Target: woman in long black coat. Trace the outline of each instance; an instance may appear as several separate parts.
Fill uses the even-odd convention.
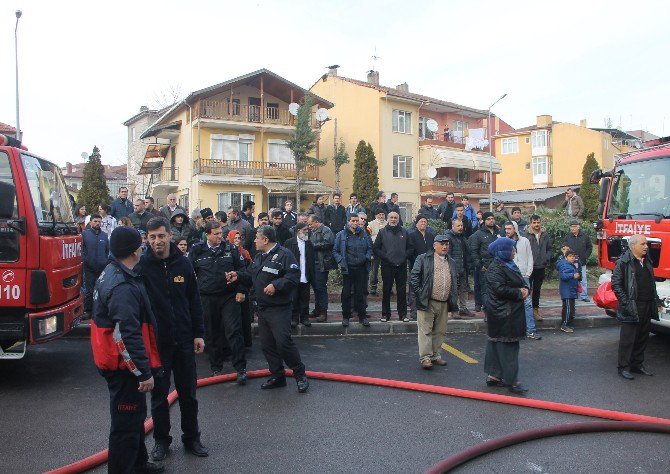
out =
[[[516,252],[514,240],[504,237],[496,240],[489,245],[488,251],[495,257],[485,275],[488,280],[486,308],[488,331],[488,338],[485,359],[486,382],[488,386],[508,387],[509,391],[518,394],[523,394],[528,391],[518,383],[518,365],[519,341],[526,336],[526,326],[524,300],[529,295],[529,290],[517,266],[513,261]]]

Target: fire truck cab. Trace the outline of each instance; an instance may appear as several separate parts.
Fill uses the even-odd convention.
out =
[[[0,134],[0,359],[21,359],[25,354],[26,346],[50,341],[63,335],[78,325],[83,312],[83,298],[80,293],[82,268],[82,239],[75,226],[70,198],[58,166],[31,153],[15,139]]]
[[[670,335],[670,144],[644,149],[618,155],[611,171],[595,170],[591,177],[591,183],[601,183],[598,213],[599,219],[596,223],[600,266],[608,270],[599,279],[600,283],[610,280],[616,261],[628,247],[628,240],[632,234],[644,234],[649,244],[649,255],[653,263],[658,294],[664,303],[664,311],[659,314],[659,320],[652,320],[651,331]]]

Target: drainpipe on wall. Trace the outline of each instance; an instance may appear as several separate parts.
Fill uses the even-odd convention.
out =
[[[184,98],[181,102],[189,108],[189,115],[190,137],[189,144],[190,150],[189,157],[190,161],[189,166],[190,166],[189,177],[189,189],[193,189],[193,136],[192,113],[192,108],[186,101]],[[190,200],[190,193],[189,198]]]

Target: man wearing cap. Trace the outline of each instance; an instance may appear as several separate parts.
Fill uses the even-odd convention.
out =
[[[412,269],[409,284],[415,295],[417,307],[418,340],[420,361],[422,368],[429,369],[434,365],[445,366],[446,362],[441,358],[441,348],[446,330],[449,312],[458,310],[457,293],[457,279],[455,262],[448,256],[450,236],[441,234],[435,237],[432,249],[425,253],[418,256]]]
[[[141,239],[138,231],[130,227],[117,227],[112,233],[110,239],[111,258],[95,285],[93,318],[90,337],[94,361],[102,376],[106,379],[110,395],[111,426],[109,440],[108,471],[113,473],[142,472],[160,473],[164,470],[163,466],[149,462],[144,439],[144,427],[147,411],[145,394],[154,389],[154,376],[159,374],[161,363],[155,339],[155,321],[150,302],[141,277],[134,269],[140,260],[141,248]]]
[[[570,232],[563,238],[562,246],[568,246],[572,250],[577,253],[580,265],[581,265],[581,275],[582,291],[580,297],[581,301],[588,302],[589,300],[587,290],[587,278],[586,263],[592,252],[593,245],[591,239],[581,231],[580,222],[576,220],[572,220],[570,223]]]
[[[157,322],[158,334],[157,341],[165,374],[156,379],[156,388],[152,394],[152,415],[154,423],[153,435],[155,442],[151,455],[158,462],[169,454],[171,441],[169,407],[167,398],[169,394],[171,373],[174,372],[174,384],[178,395],[181,416],[182,442],[187,452],[200,457],[208,456],[208,450],[201,444],[198,420],[198,402],[196,398],[196,386],[197,380],[195,355],[204,351],[204,321],[198,285],[191,262],[171,240],[168,221],[162,217],[154,217],[147,224],[149,247],[141,260],[140,268]]]
[[[566,208],[567,217],[583,218],[584,209],[584,205],[583,201],[580,196],[576,194],[574,188],[567,188],[565,199],[562,205],[563,208]]]
[[[486,274],[488,267],[493,259],[493,257],[488,250],[488,246],[497,238],[495,218],[492,212],[487,211],[482,214],[482,218],[485,223],[468,239],[468,246],[470,250],[472,260],[474,265],[474,269],[480,271],[479,288],[475,287],[475,292],[480,291],[482,306],[486,307],[487,289],[487,281]]]

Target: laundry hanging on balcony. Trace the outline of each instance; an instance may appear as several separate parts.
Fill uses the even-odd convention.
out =
[[[468,129],[468,135],[465,141],[465,150],[480,149],[484,149],[489,143],[486,137],[486,129],[482,128],[475,129]]]

